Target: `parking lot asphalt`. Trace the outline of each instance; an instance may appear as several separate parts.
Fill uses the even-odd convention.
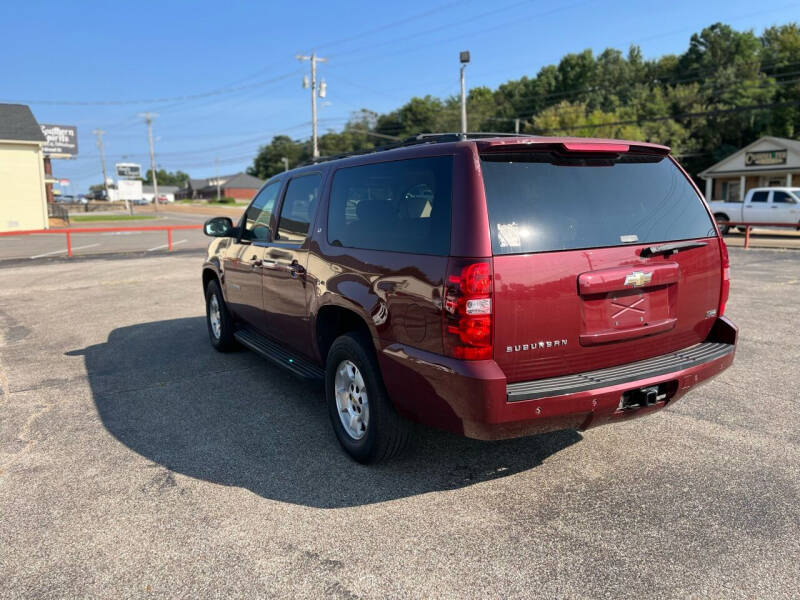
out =
[[[301,382],[249,352],[219,355],[208,345],[199,277],[200,254],[45,260],[0,267],[0,586],[1,598],[131,597],[281,598],[797,598],[800,554],[800,368],[800,252],[732,249],[733,287],[727,314],[741,327],[735,366],[668,409],[646,418],[579,433],[565,432],[492,444],[419,428],[414,446],[401,459],[373,468],[354,464],[339,450],[318,387]]]

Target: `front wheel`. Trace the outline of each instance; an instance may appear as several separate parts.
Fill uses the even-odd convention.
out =
[[[336,339],[330,349],[326,362],[325,389],[330,418],[336,436],[344,450],[356,461],[365,464],[374,464],[394,456],[403,450],[408,440],[408,424],[395,411],[385,389],[371,345],[364,336],[354,333],[348,333]]]
[[[236,349],[237,345],[234,335],[234,329],[233,320],[227,308],[219,284],[216,280],[211,280],[206,289],[206,300],[207,324],[210,341],[213,347],[220,352],[227,352]]]
[[[725,235],[730,231],[730,226],[719,224],[722,222],[726,222],[730,220],[727,215],[721,214],[715,214],[714,217],[718,225],[721,235]]]

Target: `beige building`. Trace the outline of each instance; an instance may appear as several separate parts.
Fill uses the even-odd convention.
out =
[[[0,104],[0,231],[29,230],[48,228],[48,213],[46,199],[44,167],[42,149],[45,140],[40,127],[28,106],[16,104]]]
[[[760,187],[800,186],[800,141],[784,138],[765,136],[738,151],[698,174],[705,182],[705,196],[707,200],[720,200],[732,202],[742,202],[747,191],[753,188]]]

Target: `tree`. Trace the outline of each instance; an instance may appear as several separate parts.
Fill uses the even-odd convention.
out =
[[[175,172],[169,172],[163,169],[159,169],[157,172],[158,185],[184,187],[189,178],[188,174],[179,170]],[[148,169],[145,178],[142,180],[145,185],[153,185],[152,169]]]

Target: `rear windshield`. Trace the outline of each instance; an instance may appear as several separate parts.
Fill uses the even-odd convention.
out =
[[[707,237],[715,234],[715,229],[701,199],[686,178],[668,158],[662,156],[629,154],[600,158],[567,156],[544,152],[535,154],[506,153],[481,155],[481,159],[494,254],[513,254],[660,242]]]

